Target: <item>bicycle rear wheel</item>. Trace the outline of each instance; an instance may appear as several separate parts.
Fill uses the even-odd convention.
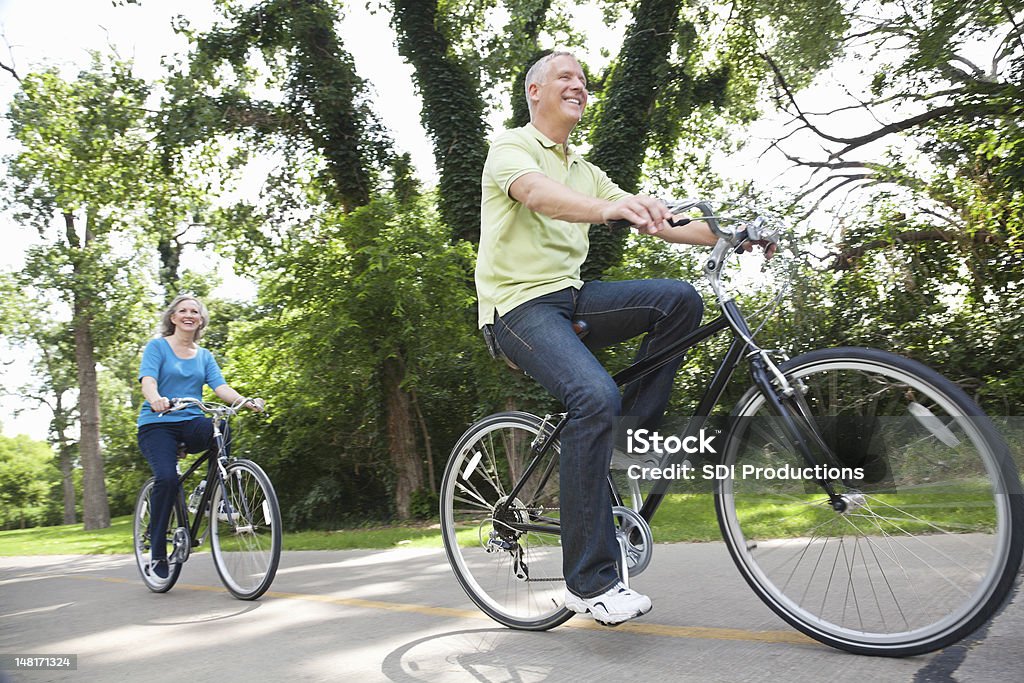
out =
[[[863,470],[863,477],[833,482],[847,509],[836,511],[820,486],[807,479],[807,464],[794,450],[762,394],[753,388],[738,402],[723,464],[735,466],[732,477],[719,481],[715,507],[729,551],[747,582],[772,610],[803,633],[837,648],[868,655],[909,656],[940,649],[972,633],[998,610],[1008,595],[1020,565],[1024,538],[1024,515],[1019,477],[1006,445],[982,410],[957,386],[915,361],[873,349],[843,348],[806,353],[781,367],[801,396],[789,403],[808,440],[823,442],[834,455],[833,469]]]
[[[253,600],[264,594],[274,580],[280,559],[282,539],[280,507],[270,480],[259,465],[249,460],[236,460],[227,465],[223,486],[218,485],[211,500],[210,517],[211,548],[215,567],[226,588],[238,599]]]
[[[155,479],[151,477],[143,486],[137,498],[133,520],[133,543],[135,559],[141,578],[149,590],[158,593],[168,592],[174,585],[180,574],[182,566],[180,562],[169,562],[167,578],[160,578],[151,571],[150,562],[153,542],[150,531],[152,518],[150,501]],[[164,542],[166,547],[172,546],[175,528],[186,527],[188,523],[181,511],[180,505],[174,504],[171,510]]]
[[[533,443],[541,431],[543,420],[528,413],[510,412],[491,415],[471,426],[456,445],[448,461],[442,483],[440,509],[442,533],[447,556],[460,583],[476,605],[499,623],[523,630],[547,630],[563,623],[574,614],[564,607],[564,583],[558,520],[559,511],[558,442],[553,443],[533,475],[504,514],[495,514],[499,504],[507,501],[512,487],[533,457]],[[508,523],[530,523],[542,529],[517,532]]]

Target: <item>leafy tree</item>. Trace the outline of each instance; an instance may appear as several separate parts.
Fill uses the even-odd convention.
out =
[[[780,68],[776,72],[780,103],[793,117],[794,131],[818,142],[823,154],[798,153],[789,138],[776,142],[793,162],[814,172],[798,200],[814,201],[813,210],[841,197],[860,214],[855,218],[838,217],[839,229],[828,236],[832,252],[823,263],[830,300],[864,323],[851,326],[839,338],[894,345],[939,366],[985,401],[996,401],[1002,410],[1021,403],[1020,380],[1007,381],[1005,368],[1024,353],[1018,340],[1005,333],[1019,325],[1018,311],[1024,200],[1024,138],[1020,122],[1024,69],[1024,3],[981,0],[964,3],[942,0],[917,0],[907,3],[874,2],[855,16],[845,39],[847,54],[865,64],[862,86],[850,85],[851,100],[825,112],[812,112],[790,86]],[[856,112],[867,124],[857,134],[836,130],[833,119]]]
[[[216,135],[239,132],[268,147],[280,142],[280,150],[290,157],[296,144],[317,150],[323,161],[321,170],[330,201],[349,211],[368,202],[377,184],[377,174],[391,162],[391,141],[371,109],[365,82],[355,72],[354,63],[335,27],[342,4],[333,0],[265,0],[247,8],[233,2],[220,3],[226,22],[201,35],[183,28],[196,44],[188,67],[169,80],[170,97],[162,127],[164,144],[173,150]],[[259,99],[249,93],[259,83],[282,92],[281,101]],[[253,65],[261,60],[270,74],[269,81]],[[230,76],[222,75],[225,66]]]
[[[50,437],[57,450],[63,502],[63,524],[72,524],[77,521],[76,496],[73,472],[77,456],[77,445],[69,430],[76,423],[77,415],[72,393],[77,386],[74,359],[73,336],[68,333],[67,325],[58,322],[44,301],[27,298],[11,273],[1,273],[0,278],[0,335],[9,344],[38,352],[33,361],[34,386],[15,387],[9,392],[46,407],[52,416],[50,424]]]
[[[444,409],[420,400],[421,395],[436,396],[453,388],[444,381],[465,371],[465,336],[472,331],[461,324],[469,302],[464,283],[471,259],[466,243],[449,245],[447,230],[425,198],[402,204],[382,197],[351,213],[327,216],[316,239],[281,257],[273,277],[265,281],[260,294],[260,319],[232,328],[231,369],[265,389],[275,406],[287,406],[270,426],[283,432],[281,447],[267,456],[294,525],[314,525],[359,513],[391,514],[390,499],[399,518],[412,516],[417,496],[430,491],[433,479],[424,470],[424,454],[430,452],[430,429],[426,425],[426,412]]]
[[[45,442],[35,441],[26,436],[8,437],[0,434],[0,528],[7,529],[28,527],[55,523],[60,520],[60,512],[51,493],[52,489],[59,487],[60,474],[53,465],[53,453]]]
[[[479,241],[480,176],[486,154],[486,127],[484,121],[485,108],[479,78],[468,64],[455,53],[451,40],[440,23],[445,19],[443,10],[439,12],[439,1],[393,0],[392,23],[398,35],[398,51],[414,66],[416,82],[423,100],[422,121],[433,142],[435,159],[440,173],[438,202],[442,217],[451,227],[454,238]]]
[[[78,390],[79,456],[83,472],[83,516],[86,529],[110,526],[100,436],[100,400],[97,376],[97,361],[116,345],[118,340],[135,332],[130,325],[148,290],[148,281],[140,274],[134,250],[143,246],[137,225],[141,198],[146,196],[147,143],[142,124],[147,86],[131,75],[129,64],[115,61],[106,64],[96,55],[91,66],[73,81],[65,81],[54,68],[25,76],[8,113],[12,134],[21,147],[9,160],[9,199],[18,220],[36,226],[43,244],[28,251],[25,268],[16,276],[23,291],[59,301],[67,312],[68,329],[74,342],[74,355]]]

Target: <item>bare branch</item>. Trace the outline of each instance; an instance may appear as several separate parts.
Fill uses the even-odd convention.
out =
[[[979,80],[989,80],[989,78],[983,70],[964,56],[956,54],[951,59],[952,62],[959,62],[964,64],[973,72],[972,77]],[[955,68],[951,64],[950,68]]]
[[[849,270],[853,268],[856,261],[868,252],[876,249],[904,244],[919,244],[928,242],[953,243],[964,241],[962,234],[951,231],[933,229],[902,232],[889,239],[876,239],[854,247],[848,247],[836,254],[832,263],[829,268],[835,271]],[[987,231],[979,231],[971,237],[970,242],[976,245],[983,244],[1001,244],[1005,240]]]
[[[9,73],[21,84],[22,80],[13,67],[7,65],[1,62],[0,63],[0,68]]]
[[[954,228],[960,227],[960,222],[949,216],[944,215],[933,209],[926,207],[919,207],[919,212],[930,215],[935,217]]]
[[[861,180],[867,180],[873,178],[872,174],[869,173],[865,174],[853,174],[828,176],[819,183],[798,195],[793,202],[794,206],[808,196],[819,190],[829,182],[835,180],[842,180],[839,184],[827,191],[817,202],[816,207],[826,197],[847,184]]]
[[[831,158],[839,158],[853,150],[892,134],[912,129],[934,120],[946,117],[958,117],[965,114],[998,113],[1005,111],[1005,107],[997,105],[987,106],[983,104],[975,105],[961,105],[955,104],[933,109],[918,115],[889,124],[871,133],[853,138],[826,138],[838,142],[845,143],[846,147],[833,154]]]
[[[1008,20],[1014,26],[1014,31],[1007,35],[1008,41],[1011,37],[1011,35],[1016,38],[1019,45],[1024,49],[1024,39],[1022,39],[1022,34],[1024,31],[1019,20],[1011,11],[1004,0],[1001,0],[1001,6]]]

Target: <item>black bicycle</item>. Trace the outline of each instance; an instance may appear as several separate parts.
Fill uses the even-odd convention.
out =
[[[245,399],[231,406],[205,402],[192,398],[171,399],[172,411],[195,405],[213,418],[215,448],[203,453],[179,478],[178,495],[172,508],[165,542],[173,549],[168,555],[169,574],[161,579],[150,569],[151,535],[150,499],[155,479],[151,478],[144,484],[137,498],[134,517],[134,552],[140,574],[147,587],[153,592],[164,593],[173,587],[193,549],[200,546],[209,535],[214,565],[225,587],[238,599],[255,600],[268,590],[275,577],[280,558],[282,539],[280,508],[271,481],[259,465],[252,461],[226,456],[226,425],[229,419],[257,399]],[[187,501],[184,494],[186,481],[205,464],[205,477],[196,484]]]
[[[774,239],[761,216],[732,232],[723,228],[707,202],[686,200],[670,205],[675,214],[698,208],[719,239],[703,267],[722,314],[676,344],[613,375],[621,387],[722,331],[733,337],[695,412],[674,443],[698,443],[702,431],[716,434],[714,463],[693,468],[683,451],[663,456],[657,467],[663,474],[644,495],[637,485],[640,468],[623,482],[622,471],[609,473],[623,578],[641,573],[650,563],[654,544],[649,523],[674,481],[711,474],[718,525],[734,562],[752,589],[778,615],[800,631],[828,645],[864,655],[909,656],[946,647],[978,629],[1008,598],[1020,566],[1024,541],[1024,504],[1019,476],[1007,445],[989,418],[959,387],[920,363],[882,350],[836,347],[789,358],[758,346],[749,323],[721,283],[722,268],[745,240]],[[546,630],[565,622],[574,614],[564,608],[559,513],[559,435],[566,422],[564,414],[541,418],[521,411],[492,414],[471,426],[454,447],[443,477],[440,510],[447,557],[467,595],[489,616],[513,629]],[[752,384],[723,423],[709,419],[739,367],[747,367]]]

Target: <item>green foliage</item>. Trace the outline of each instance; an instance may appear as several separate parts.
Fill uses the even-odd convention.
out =
[[[274,274],[263,282],[257,307],[261,317],[232,327],[228,371],[256,388],[272,402],[270,426],[251,431],[249,447],[270,470],[291,526],[326,527],[340,522],[390,516],[389,474],[391,467],[380,365],[388,358],[399,358],[405,369],[404,389],[416,395],[430,434],[437,443],[448,445],[451,431],[461,430],[470,411],[459,389],[472,383],[465,350],[471,346],[471,295],[465,284],[471,270],[472,251],[466,243],[449,244],[447,230],[426,198],[400,204],[384,197],[352,213],[327,216],[317,239],[279,257]]]
[[[866,93],[856,93],[866,111],[883,110],[890,123],[860,136],[831,135],[823,126],[835,170],[861,167],[866,182],[860,215],[845,220],[826,273],[814,273],[816,292],[806,292],[809,301],[836,307],[811,326],[823,339],[892,347],[938,367],[997,412],[1016,411],[1024,402],[1015,361],[1024,351],[1018,334],[1020,285],[1024,275],[1021,258],[1024,199],[1024,146],[1020,116],[1023,109],[1024,49],[1020,2],[917,0],[909,3],[879,2],[866,13],[870,20],[854,15],[850,43],[862,46],[856,55],[875,69]],[[866,143],[884,139],[888,148],[872,155]]]
[[[52,493],[59,488],[60,474],[53,463],[54,455],[46,443],[33,440],[25,436],[10,437],[0,434],[0,529],[21,528],[59,523],[61,516],[58,500]]]
[[[756,117],[769,68],[764,58],[767,53],[796,89],[805,85],[839,53],[841,37],[848,23],[841,4],[834,0],[801,0],[797,2],[732,2],[725,10],[714,3],[644,0],[628,4],[634,13],[621,50],[605,78],[589,138],[593,146],[589,157],[623,188],[634,193],[642,187],[645,173],[652,181],[650,190],[664,190],[665,182],[688,174],[697,179],[707,175],[704,150],[720,146],[726,135],[725,122],[748,122]],[[584,279],[599,277],[622,259],[623,235],[596,225],[591,232],[591,251],[584,268]]]
[[[438,517],[439,501],[439,497],[437,493],[424,489],[419,489],[413,492],[412,499],[412,517],[415,519],[429,519]]]

